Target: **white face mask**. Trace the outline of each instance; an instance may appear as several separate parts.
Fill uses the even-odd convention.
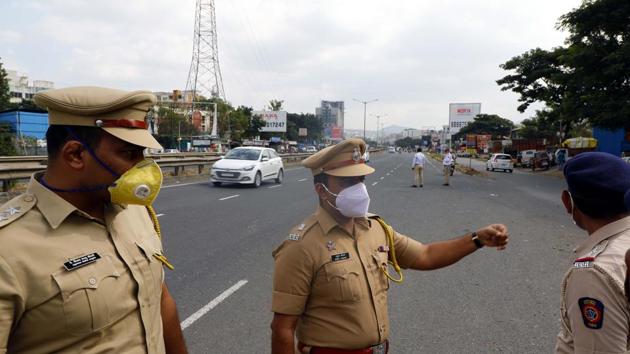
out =
[[[326,186],[322,184],[328,193],[336,197],[336,206],[327,201],[331,207],[335,208],[343,215],[347,217],[365,217],[368,211],[370,202],[370,198],[365,184],[361,182],[344,189],[339,194],[335,194],[329,191]]]

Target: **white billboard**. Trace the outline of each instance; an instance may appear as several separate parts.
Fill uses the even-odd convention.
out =
[[[266,122],[266,125],[259,130],[261,132],[286,132],[287,128],[287,111],[255,111],[251,114],[259,116]]]
[[[481,113],[481,103],[450,103],[449,106],[449,121],[450,135],[458,134],[459,130],[474,120],[474,117]]]

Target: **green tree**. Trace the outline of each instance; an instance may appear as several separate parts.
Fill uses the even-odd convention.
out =
[[[10,93],[9,84],[6,72],[4,68],[0,57],[0,111],[6,110],[6,109],[10,108]]]
[[[15,140],[15,132],[12,128],[10,124],[4,122],[0,124],[0,156],[12,156],[17,155]]]
[[[306,113],[287,113],[287,139],[295,141],[306,139],[298,136],[299,128],[306,128],[307,132],[306,141],[321,141],[323,136],[323,125],[320,119],[317,118],[314,114]]]
[[[630,68],[630,3],[626,0],[585,0],[580,7],[560,17],[558,25],[559,29],[566,30],[569,34],[564,46],[548,51],[536,49],[511,59],[500,67],[506,70],[513,70],[515,74],[506,76],[496,82],[504,89],[520,94],[519,102],[523,102],[518,109],[523,112],[532,102],[544,102],[550,110],[557,113],[557,119],[579,126],[587,124],[611,129],[630,128]]]
[[[510,132],[514,127],[514,123],[507,119],[501,117],[495,114],[479,114],[473,119],[475,120],[462,128],[457,134],[453,136],[453,140],[458,140],[468,134],[491,134],[493,139],[500,139],[505,136],[509,136]]]
[[[399,139],[395,141],[395,146],[397,146],[405,148],[415,149],[415,146],[422,146],[422,142],[421,139],[414,139],[410,137],[404,137],[406,138]]]
[[[273,99],[269,101],[269,104],[268,109],[270,109],[272,111],[280,111],[284,108],[283,107],[284,100],[279,100]]]
[[[172,148],[174,148],[178,146],[177,138],[181,137],[184,139],[200,134],[199,130],[186,118],[184,113],[178,112],[171,108],[167,107],[161,107],[158,113],[158,117],[159,127],[158,131],[159,141],[166,143]]]

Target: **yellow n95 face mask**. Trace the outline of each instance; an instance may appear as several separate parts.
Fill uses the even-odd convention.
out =
[[[162,171],[155,161],[151,159],[145,159],[137,164],[122,175],[115,181],[113,185],[108,188],[111,198],[111,203],[124,204],[128,204],[150,206],[156,198],[160,190],[163,179]]]

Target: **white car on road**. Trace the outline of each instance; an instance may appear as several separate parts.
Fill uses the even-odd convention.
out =
[[[255,187],[259,187],[263,181],[270,180],[275,180],[276,183],[282,183],[284,170],[282,159],[274,149],[258,147],[239,147],[229,151],[222,159],[215,162],[212,166],[210,180],[215,186],[219,186],[223,183],[251,184]]]
[[[486,164],[486,171],[493,171],[496,169],[500,169],[512,173],[513,171],[513,164],[511,156],[507,154],[497,153],[492,155]]]

